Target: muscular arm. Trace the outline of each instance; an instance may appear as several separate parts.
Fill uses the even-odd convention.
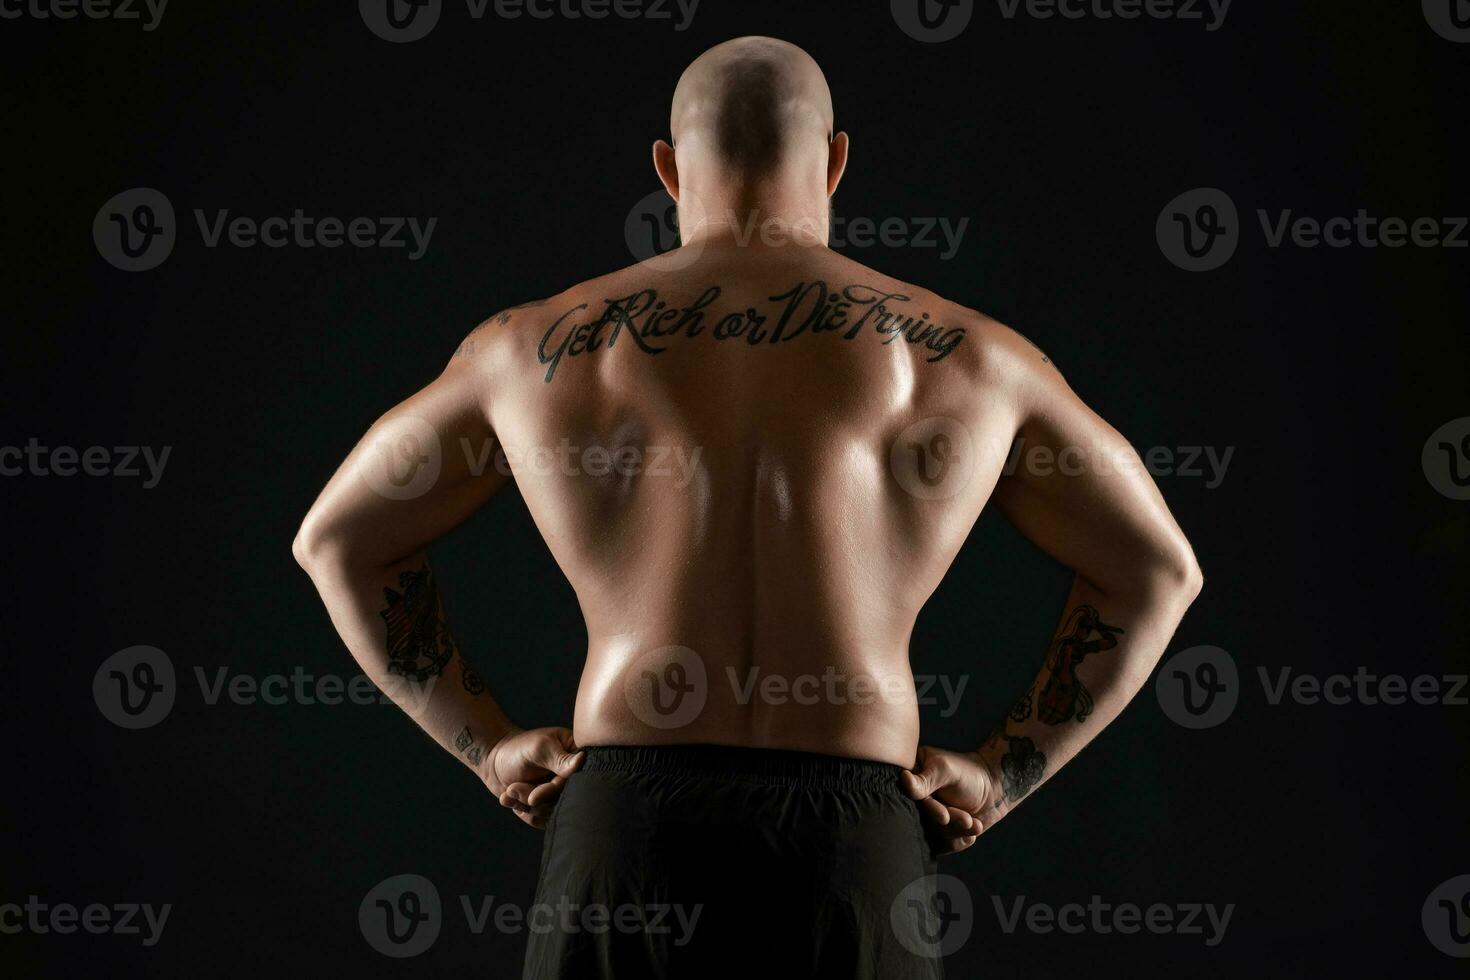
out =
[[[438,588],[424,549],[482,507],[509,479],[493,464],[494,435],[486,418],[487,375],[482,362],[462,354],[474,348],[467,344],[435,381],[385,414],[370,428],[336,472],[306,516],[292,546],[295,555],[316,586],[337,631],[366,674],[418,723],[436,742],[472,771],[528,824],[539,826],[566,773],[579,761],[568,730],[546,728],[530,734],[513,725],[457,645],[445,621]]]
[[[997,342],[1002,369],[1014,387],[1019,431],[1026,449],[1047,446],[1058,465],[1033,470],[1024,464],[997,484],[993,499],[1026,537],[1077,574],[1039,673],[976,752],[958,754],[923,748],[911,791],[934,819],[955,851],[971,844],[979,833],[1002,818],[1071,759],[1121,712],[1147,679],[1203,581],[1193,553],[1138,456],[1122,437],[1083,404],[1046,358],[1008,330]]]

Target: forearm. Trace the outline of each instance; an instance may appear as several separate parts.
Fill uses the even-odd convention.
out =
[[[1167,580],[1146,588],[1108,592],[1079,577],[1070,592],[1062,619],[1038,676],[999,722],[976,754],[999,788],[986,822],[999,820],[1060,769],[1120,713],[1146,681],[1199,587],[1191,580]]]
[[[447,751],[484,778],[484,759],[501,738],[516,730],[479,675],[461,653],[445,621],[437,586],[425,556],[421,553],[387,566],[374,567],[340,561],[303,559],[302,564],[310,574],[340,636],[367,676]]]

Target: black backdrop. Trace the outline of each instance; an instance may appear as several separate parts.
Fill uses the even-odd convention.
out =
[[[1220,646],[1240,668],[1239,705],[1221,725],[1194,731],[1169,720],[1151,683],[1114,728],[992,835],[942,868],[965,883],[975,905],[972,938],[947,960],[952,976],[1297,974],[1334,962],[1447,976],[1460,964],[1431,945],[1420,912],[1435,887],[1470,870],[1464,826],[1466,706],[1272,703],[1257,672],[1464,675],[1467,504],[1434,490],[1420,459],[1432,431],[1469,413],[1464,249],[1270,246],[1255,215],[1442,217],[1470,214],[1461,147],[1470,47],[1432,31],[1418,4],[1235,3],[1219,29],[1180,19],[1009,18],[987,1],[957,39],[924,44],[899,29],[888,4],[703,1],[686,30],[665,19],[474,19],[454,1],[426,39],[396,45],[376,38],[351,4],[170,5],[155,31],[118,19],[6,19],[3,445],[172,447],[162,478],[4,476],[5,793],[0,902],[173,906],[158,943],[120,934],[0,932],[7,975],[290,975],[517,974],[525,935],[469,929],[458,898],[530,903],[541,838],[518,825],[391,706],[208,702],[195,674],[350,676],[355,669],[289,552],[296,525],[339,458],[377,413],[433,377],[465,331],[490,313],[630,262],[624,221],[654,183],[647,144],[666,133],[667,98],[680,69],[702,49],[736,34],[772,34],[806,46],[825,67],[854,153],[836,205],[839,216],[970,219],[961,249],[847,246],[848,254],[1012,322],[1053,355],[1080,393],[1138,446],[1233,449],[1223,481],[1174,472],[1157,479],[1205,567],[1207,586],[1169,650]],[[522,724],[568,722],[585,638],[572,595],[512,489],[434,552],[460,639]],[[912,643],[916,671],[968,680],[959,712],[926,711],[926,742],[972,746],[1036,667],[1069,578],[988,513],[919,621]],[[428,249],[205,247],[192,212],[263,218],[301,210],[314,217],[438,217]],[[1234,904],[1223,942],[1196,935],[1005,932],[992,901],[1062,904]],[[446,908],[440,939],[415,960],[387,959],[364,941],[357,908],[376,882],[406,872],[432,880]],[[1239,250],[1218,270],[1184,272],[1160,251],[1154,223],[1170,199],[1197,186],[1223,189],[1239,208]],[[121,272],[100,255],[90,229],[104,201],[132,187],[158,188],[177,210],[178,243],[157,269]],[[173,711],[152,727],[124,731],[100,711],[91,684],[106,657],[138,644],[166,651],[179,679]]]

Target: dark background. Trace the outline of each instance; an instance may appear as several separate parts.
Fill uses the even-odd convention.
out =
[[[667,132],[667,100],[680,69],[705,47],[737,34],[772,34],[805,46],[826,68],[853,159],[835,204],[841,216],[970,218],[961,254],[876,246],[847,254],[1013,323],[1052,355],[1077,390],[1136,445],[1236,447],[1222,486],[1175,474],[1158,480],[1205,569],[1207,584],[1169,650],[1217,644],[1241,665],[1242,701],[1225,725],[1191,732],[1167,720],[1149,684],[1121,720],[1012,818],[943,868],[966,882],[977,903],[973,938],[948,960],[950,976],[1295,975],[1336,963],[1440,977],[1464,968],[1427,942],[1419,911],[1432,888],[1470,869],[1463,804],[1467,707],[1270,705],[1255,672],[1464,674],[1467,507],[1432,490],[1419,463],[1428,434],[1467,409],[1466,250],[1266,247],[1254,209],[1309,215],[1445,216],[1470,214],[1462,146],[1470,50],[1428,29],[1418,4],[1236,3],[1216,33],[1199,22],[1005,19],[987,2],[958,40],[923,45],[898,30],[886,4],[704,1],[687,32],[666,21],[472,20],[452,1],[433,35],[402,46],[373,37],[352,5],[172,4],[154,33],[120,21],[0,20],[5,101],[3,444],[173,446],[160,486],[120,478],[2,477],[5,791],[0,901],[173,903],[161,943],[145,950],[134,935],[0,935],[6,975],[517,975],[526,936],[469,932],[456,896],[529,904],[541,845],[393,707],[205,703],[193,673],[350,675],[355,669],[288,547],[298,522],[337,462],[377,414],[433,377],[465,332],[490,313],[628,263],[624,218],[655,185],[647,145]],[[522,724],[568,723],[585,639],[574,598],[512,489],[434,552],[460,641]],[[925,716],[925,742],[972,747],[1037,667],[1070,577],[988,513],[919,621],[912,643],[915,671],[970,678],[959,714]],[[250,215],[439,217],[427,256],[411,263],[402,250],[203,247],[192,209]],[[989,899],[1086,903],[1095,893],[1112,902],[1236,904],[1223,944],[1206,949],[1202,936],[1003,934]],[[418,960],[391,961],[369,948],[356,925],[361,897],[383,877],[408,871],[430,877],[447,904],[440,940]],[[1165,202],[1200,185],[1226,189],[1242,211],[1243,243],[1223,269],[1191,275],[1165,261],[1153,230]],[[179,670],[179,699],[167,720],[141,732],[115,728],[92,702],[91,678],[107,655],[138,643],[163,648]],[[104,263],[90,238],[94,214],[116,192],[158,187],[179,211],[180,242],[157,270],[129,274]]]

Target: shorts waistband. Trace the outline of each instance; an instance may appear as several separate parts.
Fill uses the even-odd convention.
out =
[[[798,751],[701,744],[662,746],[617,746],[587,747],[582,772],[593,772],[682,775],[715,778],[735,778],[778,785],[820,785],[841,788],[873,788],[898,789],[901,767],[887,763]]]

